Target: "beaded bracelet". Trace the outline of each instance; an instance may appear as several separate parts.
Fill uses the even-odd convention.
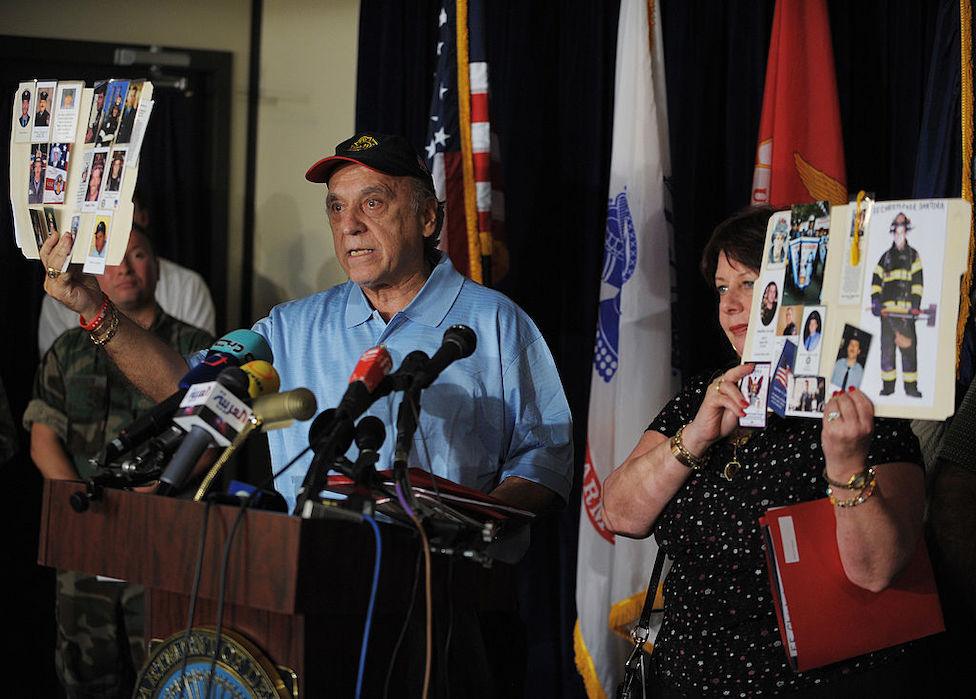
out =
[[[94,331],[104,320],[109,307],[111,303],[108,297],[105,295],[103,301],[97,314],[90,322],[86,322],[83,316],[79,315],[79,324],[81,328],[89,332]]]
[[[873,475],[864,488],[857,496],[847,500],[839,500],[834,497],[832,488],[828,485],[827,494],[829,500],[832,505],[843,508],[855,507],[863,503],[873,495],[877,483],[876,479]]]
[[[114,305],[110,304],[109,309],[110,319],[107,327],[103,332],[104,323],[100,324],[94,331],[90,332],[90,340],[97,346],[103,346],[111,340],[117,332],[120,322],[119,315]]]
[[[828,484],[834,488],[840,488],[850,490],[864,490],[868,482],[875,477],[875,471],[873,467],[869,467],[851,476],[847,482],[840,482],[832,480],[829,476],[826,467],[825,467],[822,473],[823,478],[827,481]]]
[[[686,449],[682,440],[682,435],[684,428],[688,425],[682,425],[670,440],[669,444],[672,454],[678,462],[690,469],[695,470],[699,469],[705,464],[705,455],[700,456],[696,456]]]

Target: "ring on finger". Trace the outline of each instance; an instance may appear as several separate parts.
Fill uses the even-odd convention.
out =
[[[724,378],[719,378],[717,383],[716,383],[714,387],[716,392],[719,393],[721,392],[721,386],[724,381]]]
[[[53,280],[58,278],[62,273],[61,271],[53,267],[47,267],[46,273],[48,278]]]
[[[841,417],[841,413],[837,410],[833,410],[826,413],[825,418],[827,422],[831,422],[836,420]]]

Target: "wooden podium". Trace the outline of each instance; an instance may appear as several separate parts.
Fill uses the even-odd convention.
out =
[[[331,520],[306,520],[279,513],[248,510],[236,534],[228,566],[223,627],[246,637],[277,665],[289,668],[297,675],[299,697],[351,696],[354,687],[375,556],[375,541],[371,528],[364,524]],[[163,639],[185,630],[205,507],[203,503],[107,489],[84,513],[75,512],[69,505],[70,496],[84,487],[73,481],[45,481],[38,560],[41,565],[122,579],[146,587],[146,640]],[[383,555],[375,613],[400,622],[373,624],[366,667],[365,697],[379,693],[410,597],[420,539],[410,530],[382,525]],[[204,562],[194,626],[214,626],[223,548],[239,508],[216,505],[210,507]],[[484,571],[476,565],[456,562],[451,575],[452,590],[483,588]],[[413,619],[423,620],[422,581]]]

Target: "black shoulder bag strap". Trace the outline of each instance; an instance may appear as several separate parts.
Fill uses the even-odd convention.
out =
[[[666,555],[660,546],[657,552],[640,617],[637,624],[630,633],[636,644],[625,665],[624,678],[618,686],[615,695],[615,699],[627,699],[646,698],[644,662],[644,646],[650,634],[650,620]]]

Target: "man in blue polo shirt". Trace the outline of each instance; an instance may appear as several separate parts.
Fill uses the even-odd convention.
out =
[[[558,496],[565,501],[572,483],[571,415],[550,353],[535,324],[511,300],[460,275],[436,246],[443,217],[430,174],[410,146],[402,137],[362,133],[338,145],[335,154],[314,164],[305,175],[308,180],[328,184],[326,204],[336,255],[351,281],[320,293],[278,307],[253,327],[270,343],[284,388],[309,384],[322,406],[337,405],[359,356],[371,346],[385,344],[397,366],[409,352],[420,349],[431,356],[440,346],[445,329],[460,322],[472,328],[479,339],[474,354],[449,366],[423,394],[421,416],[410,464],[430,467],[437,474],[535,510],[545,509]],[[269,434],[273,463],[282,464],[307,446],[307,427],[299,426]],[[388,437],[381,450],[380,465],[390,465],[395,421],[400,395],[392,395],[369,410],[388,425]],[[292,506],[310,461],[308,456],[275,484]]]
[[[327,209],[337,257],[350,281],[320,293],[279,306],[253,327],[271,344],[283,391],[305,385],[313,391],[321,407],[337,406],[362,351],[384,343],[397,366],[406,354],[418,349],[432,355],[440,345],[446,328],[458,322],[470,326],[479,337],[474,355],[450,365],[425,392],[411,463],[432,468],[436,474],[489,493],[512,505],[539,512],[567,499],[572,481],[571,417],[554,362],[541,334],[528,316],[505,296],[462,277],[436,247],[444,215],[429,172],[408,142],[403,138],[363,132],[338,145],[335,154],[316,162],[305,175],[309,181],[328,184]],[[123,317],[105,349],[138,388],[159,401],[170,394],[187,368],[185,362]],[[40,252],[47,270],[46,291],[85,317],[95,317],[104,299],[91,278],[76,271],[58,272],[69,249],[69,235],[51,237]],[[269,434],[273,467],[280,468],[308,445],[307,423]],[[378,466],[389,467],[399,394],[376,403],[370,412],[386,422],[388,436]],[[276,486],[292,506],[311,459],[309,455],[277,480]]]

